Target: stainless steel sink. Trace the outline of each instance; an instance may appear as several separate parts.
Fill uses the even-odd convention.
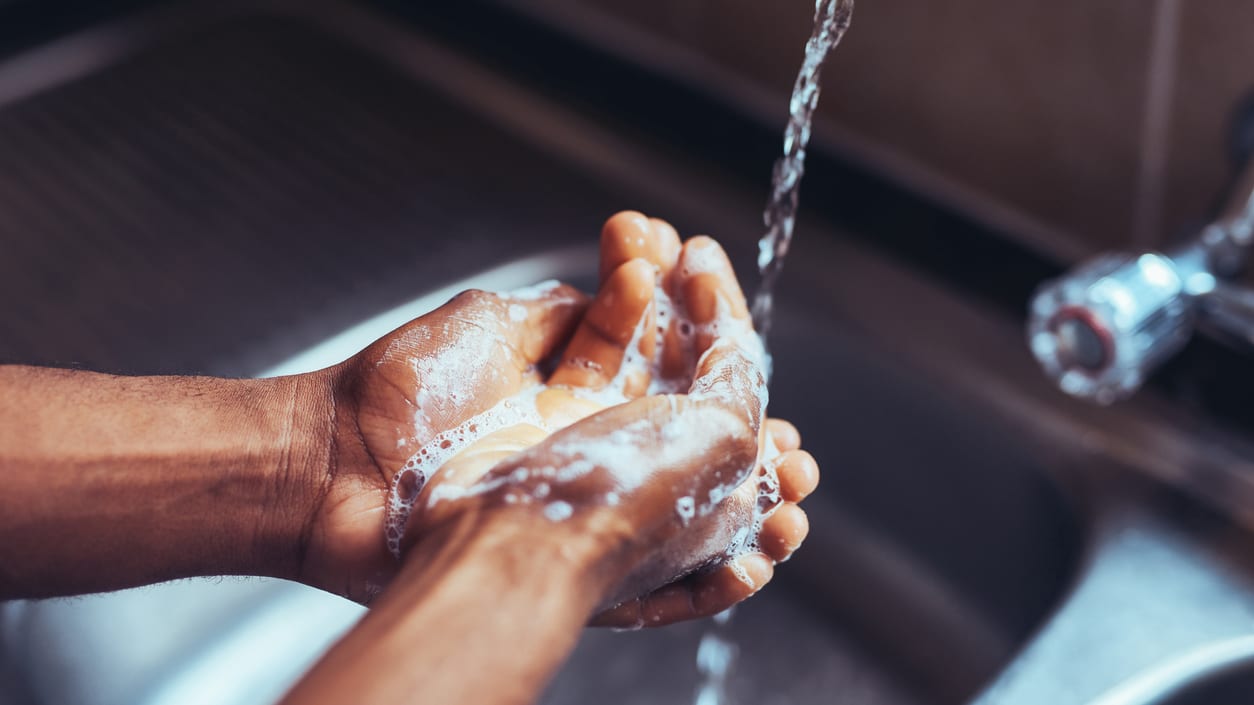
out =
[[[1254,691],[1254,638],[1247,636],[1226,641],[1187,653],[1161,667],[1162,675],[1131,683],[1104,699],[1100,705],[1206,705],[1247,702]]]
[[[827,471],[822,488],[809,503],[813,535],[803,552],[780,569],[777,583],[740,609],[728,629],[741,654],[729,685],[740,702],[826,703],[834,691],[855,703],[959,702],[992,676],[1060,595],[1071,575],[1080,536],[1070,508],[1010,429],[977,413],[860,346],[842,323],[794,301],[820,298],[822,293],[792,286],[777,325],[774,412],[795,420]],[[191,581],[105,596],[8,606],[9,644],[36,690],[54,702],[263,702],[272,698],[360,613],[356,607],[300,586],[266,581]],[[553,685],[546,702],[684,703],[696,689],[696,644],[708,623],[632,633],[590,632]],[[277,374],[317,368],[352,353],[396,325],[437,305],[458,289],[473,287],[506,289],[550,277],[579,281],[595,270],[595,248],[587,246],[532,257],[490,270],[364,322],[268,372]],[[128,653],[130,643],[142,644],[143,660]]]
[[[72,227],[103,228],[125,255],[127,296],[44,306],[48,330],[84,305],[116,325],[48,348],[35,333],[0,341],[0,360],[77,360],[108,369],[253,375],[293,372],[333,363],[466,286],[509,288],[553,277],[590,287],[598,223],[616,209],[637,208],[672,219],[684,233],[712,232],[747,266],[752,257],[760,189],[590,118],[577,109],[521,86],[409,27],[386,22],[353,4],[185,5],[65,41],[80,62],[57,60],[56,46],[21,61],[50,67],[46,86],[13,83],[0,65],[0,153],[63,190],[23,190],[22,217],[48,238],[74,242]],[[769,589],[738,610],[728,629],[741,652],[729,683],[736,702],[843,703],[1084,702],[1180,651],[1240,629],[1253,593],[1233,547],[1250,545],[1246,531],[1164,485],[1188,472],[1227,479],[1232,497],[1251,491],[1234,471],[1254,455],[1235,440],[1203,446],[1149,395],[1121,411],[1096,412],[1059,397],[1039,375],[1019,336],[1020,324],[846,239],[824,222],[804,221],[781,291],[771,412],[795,421],[823,468],[823,485],[809,502],[812,537]],[[0,612],[4,663],[14,686],[0,692],[16,702],[145,703],[261,703],[273,700],[361,611],[347,602],[289,583],[229,578],[190,581],[74,600],[8,604]],[[589,631],[544,702],[689,702],[696,686],[695,649],[706,623],[631,633]],[[50,161],[41,149],[76,124],[60,114],[80,96],[102,106],[122,88],[145,102],[98,128],[125,159]],[[143,201],[153,224],[130,240],[133,222],[110,205],[187,177],[202,202],[181,192]],[[105,252],[83,263],[61,259],[66,281],[115,255]],[[1115,659],[1101,646],[1139,641],[1157,646]],[[1153,613],[1155,591],[1177,584],[1170,606]],[[1145,629],[1164,613],[1174,614],[1177,631]],[[174,74],[188,94],[162,94]],[[1098,618],[1124,604],[1123,622]],[[39,142],[22,131],[40,124]]]

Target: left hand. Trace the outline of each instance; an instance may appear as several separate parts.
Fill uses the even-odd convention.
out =
[[[397,560],[384,548],[384,507],[393,476],[421,444],[539,380],[535,365],[563,347],[586,307],[586,297],[569,286],[556,284],[536,289],[534,295],[515,299],[483,291],[465,291],[443,306],[394,331],[340,365],[304,376],[301,384],[322,401],[312,406],[328,419],[327,447],[300,483],[315,488],[305,529],[298,580],[363,603],[369,602],[397,571]]]

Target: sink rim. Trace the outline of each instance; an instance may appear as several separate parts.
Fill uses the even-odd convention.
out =
[[[1254,670],[1254,636],[1241,636],[1210,642],[1186,651],[1150,668],[1126,681],[1093,701],[1088,705],[1172,705],[1176,698],[1187,695],[1191,689],[1230,676],[1249,676]]]

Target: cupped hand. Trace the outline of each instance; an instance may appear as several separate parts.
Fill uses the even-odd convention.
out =
[[[531,405],[530,412],[501,422],[501,410],[464,420],[461,427],[420,450],[398,477],[394,495],[409,516],[405,542],[419,542],[442,523],[470,512],[539,512],[552,521],[552,531],[596,536],[604,548],[610,578],[596,624],[627,627],[662,624],[717,612],[757,591],[771,577],[774,563],[790,556],[809,528],[797,503],[817,484],[817,468],[791,425],[778,421],[762,424],[766,398],[762,348],[751,328],[744,299],[724,252],[709,238],[694,238],[682,246],[673,228],[635,213],[623,213],[608,222],[602,236],[602,286],[553,375],[513,406]]]
[[[346,362],[318,373],[318,384],[330,390],[331,446],[325,472],[312,480],[319,493],[306,525],[299,580],[363,603],[370,601],[394,575],[399,564],[384,546],[385,503],[396,473],[416,450],[433,438],[542,379],[538,366],[566,344],[586,308],[588,298],[569,286],[548,282],[510,296],[474,290],[463,292],[443,306],[395,330]]]

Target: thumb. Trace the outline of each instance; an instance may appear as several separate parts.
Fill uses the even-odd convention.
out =
[[[573,287],[552,280],[537,285],[501,294],[500,299],[505,308],[502,318],[504,332],[512,347],[520,353],[528,364],[534,364],[552,355],[562,348],[570,338],[588,306],[588,297]]]

